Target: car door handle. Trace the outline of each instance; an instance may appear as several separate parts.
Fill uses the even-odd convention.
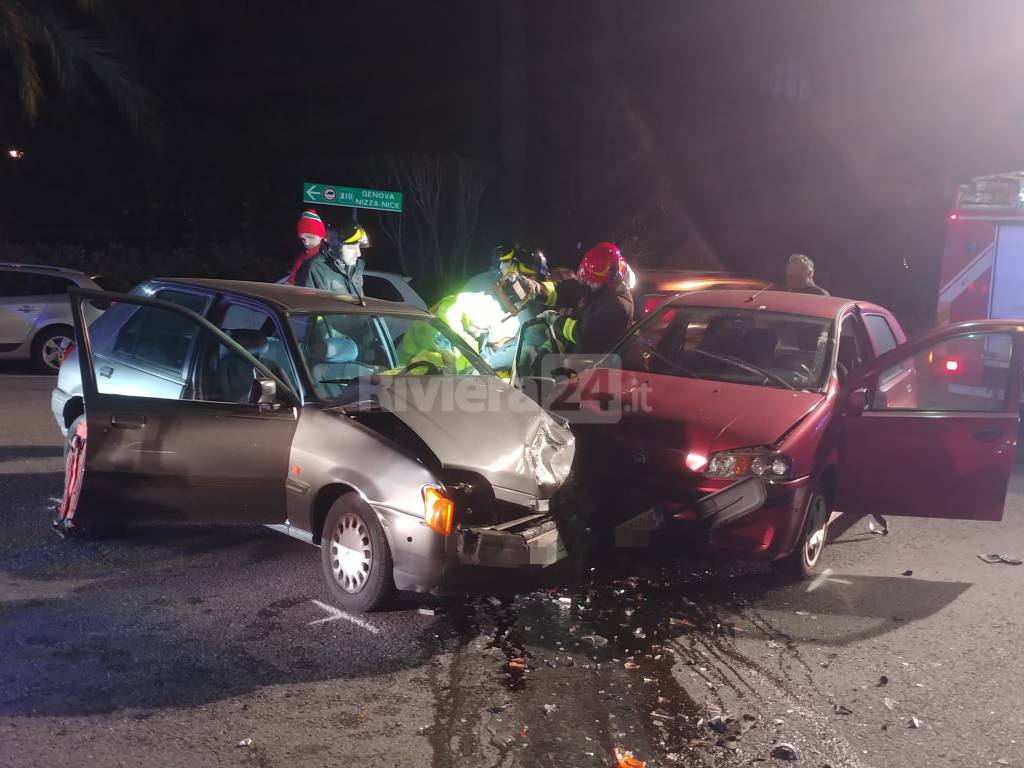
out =
[[[142,429],[145,425],[146,421],[144,416],[132,414],[114,414],[111,418],[111,424],[114,428],[123,429]]]
[[[27,305],[23,305],[16,310],[23,313],[30,313],[36,311],[37,307]]]
[[[974,435],[979,442],[992,442],[999,438],[1003,433],[1003,429],[999,427],[992,427],[988,428],[982,428],[975,430]]]
[[[104,366],[99,369],[99,376],[106,378],[110,378],[115,370],[111,366]]]

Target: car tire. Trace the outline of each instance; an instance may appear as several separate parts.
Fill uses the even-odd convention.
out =
[[[395,591],[392,556],[384,531],[373,510],[356,495],[351,493],[344,495],[334,502],[327,515],[322,532],[321,549],[322,568],[332,599],[341,607],[356,612],[369,612],[378,609],[391,599]]]
[[[808,501],[804,526],[796,546],[790,554],[774,563],[775,567],[783,574],[799,580],[808,579],[814,575],[821,564],[823,551],[826,544],[831,507],[828,495],[814,488]]]
[[[46,329],[38,334],[32,344],[31,353],[33,366],[40,372],[56,374],[59,370],[62,359],[63,351],[67,344],[74,342],[73,330],[66,326],[55,326]]]

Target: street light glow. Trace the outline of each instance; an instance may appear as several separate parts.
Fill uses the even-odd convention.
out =
[[[22,159],[24,155],[23,151],[17,148],[10,148],[7,153],[9,157],[13,159],[18,160]]]

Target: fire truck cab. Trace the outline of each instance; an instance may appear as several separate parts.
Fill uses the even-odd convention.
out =
[[[948,217],[948,228],[940,274],[936,325],[983,319],[1024,319],[1024,171],[976,177],[960,187],[956,202]],[[960,358],[955,347],[934,364],[942,365],[949,375],[960,378],[965,390],[984,389],[998,368],[1006,368],[1010,359],[1009,340],[990,339],[981,360],[977,354]],[[971,357],[974,365],[965,364]]]

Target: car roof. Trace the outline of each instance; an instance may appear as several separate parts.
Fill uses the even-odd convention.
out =
[[[0,268],[16,270],[42,274],[53,273],[78,276],[83,277],[92,277],[86,273],[79,270],[64,267],[36,264],[30,264],[10,262],[0,262]]]
[[[870,303],[839,297],[781,291],[724,290],[710,289],[685,294],[669,301],[668,305],[675,306],[691,305],[764,310],[823,318],[834,318],[845,307],[855,304],[864,309],[890,314],[884,308]]]
[[[359,314],[379,314],[406,315],[414,317],[431,317],[428,311],[406,304],[365,297],[363,307],[355,297],[309,288],[275,283],[199,278],[157,278],[146,282],[147,286],[155,284],[189,286],[258,299],[275,306],[279,310],[285,312],[335,312]]]

